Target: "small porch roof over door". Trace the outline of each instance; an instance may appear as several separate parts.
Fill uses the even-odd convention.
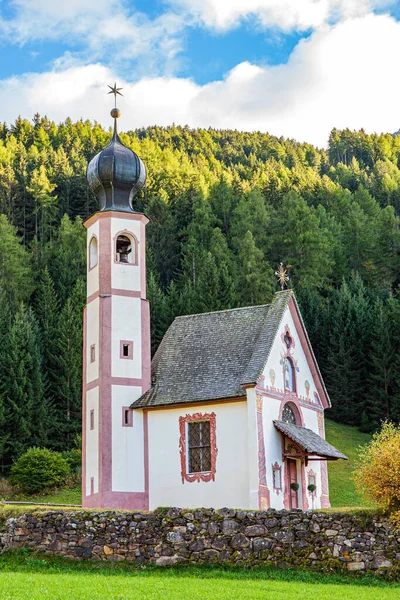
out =
[[[307,428],[277,420],[272,421],[276,429],[282,433],[301,449],[306,457],[319,457],[328,460],[349,459],[345,455],[338,450],[313,431]]]

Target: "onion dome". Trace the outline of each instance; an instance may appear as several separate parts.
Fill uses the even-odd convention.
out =
[[[132,206],[132,202],[134,197],[144,185],[146,180],[146,170],[143,163],[136,153],[124,145],[117,132],[117,119],[120,115],[119,109],[113,108],[110,115],[114,118],[114,133],[109,145],[94,157],[90,162],[87,169],[87,180],[90,188],[96,195],[100,203],[100,211],[114,210],[124,212],[135,212]]]

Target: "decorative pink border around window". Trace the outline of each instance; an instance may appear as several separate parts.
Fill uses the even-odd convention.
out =
[[[281,339],[286,348],[290,353],[295,347],[295,341],[293,336],[290,331],[289,325],[287,324],[286,324],[283,332],[281,335]],[[290,337],[291,341],[289,348],[286,344],[285,339],[286,336]]]
[[[279,492],[283,491],[282,490],[282,466],[275,462],[272,466],[272,479],[273,489],[279,496]],[[275,487],[275,484],[274,471],[279,471],[280,473],[280,487]]]
[[[95,361],[96,356],[95,351],[95,344],[92,344],[90,347],[90,363],[94,363]]]
[[[120,358],[126,360],[133,360],[133,341],[131,340],[120,340]],[[128,345],[129,349],[128,356],[125,356],[123,350],[124,352],[124,345]]]
[[[128,406],[123,406],[122,409],[122,426],[125,427],[133,427],[133,410]],[[129,416],[129,423],[126,423],[125,418],[126,413],[128,410]]]
[[[179,417],[179,429],[180,433],[179,446],[181,462],[181,471],[182,483],[186,481],[190,482],[199,481],[207,482],[211,481],[215,481],[216,467],[216,461],[218,452],[216,440],[216,415],[213,411],[212,413],[197,413],[183,417]],[[211,469],[209,472],[187,473],[187,443],[186,434],[187,428],[185,424],[197,421],[210,421],[210,435],[211,457]]]
[[[95,426],[94,419],[94,409],[91,409],[90,412],[90,430],[94,430]]]
[[[114,237],[113,244],[114,242],[114,263],[121,264],[125,266],[138,266],[138,262],[139,258],[138,254],[139,250],[139,243],[137,238],[132,232],[125,229],[118,232]],[[131,238],[134,249],[134,260],[132,263],[128,262],[121,262],[117,260],[116,244],[117,240],[120,235],[124,235]]]

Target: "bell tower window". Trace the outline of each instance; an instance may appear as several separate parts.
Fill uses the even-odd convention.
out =
[[[89,269],[93,268],[97,265],[98,261],[98,244],[97,239],[94,235],[90,240],[89,247]]]
[[[116,262],[127,264],[136,264],[136,240],[128,234],[124,233],[118,235],[116,241],[115,254],[115,258]]]

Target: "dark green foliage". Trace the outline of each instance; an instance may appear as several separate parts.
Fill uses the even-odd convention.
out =
[[[290,284],[296,292],[313,346],[333,404],[332,417],[372,432],[385,417],[400,421],[400,170],[400,137],[333,130],[327,151],[267,134],[168,127],[151,127],[122,135],[123,141],[143,158],[149,172],[146,188],[135,200],[135,208],[147,214],[148,297],[151,303],[152,353],[156,350],[168,326],[177,315],[269,302],[278,288],[274,272],[281,261],[290,267]],[[97,210],[97,202],[85,183],[86,162],[108,143],[111,134],[94,123],[68,120],[58,125],[36,114],[32,123],[19,117],[11,128],[0,126],[0,469],[6,471],[17,456],[34,444],[62,451],[70,450],[81,427],[82,309],[85,301],[86,233],[81,221]]]
[[[54,487],[65,482],[70,474],[70,466],[68,461],[59,453],[45,448],[33,447],[23,454],[18,459],[13,465],[11,471],[10,482],[14,485],[19,486],[24,493],[36,493],[48,488]]]

